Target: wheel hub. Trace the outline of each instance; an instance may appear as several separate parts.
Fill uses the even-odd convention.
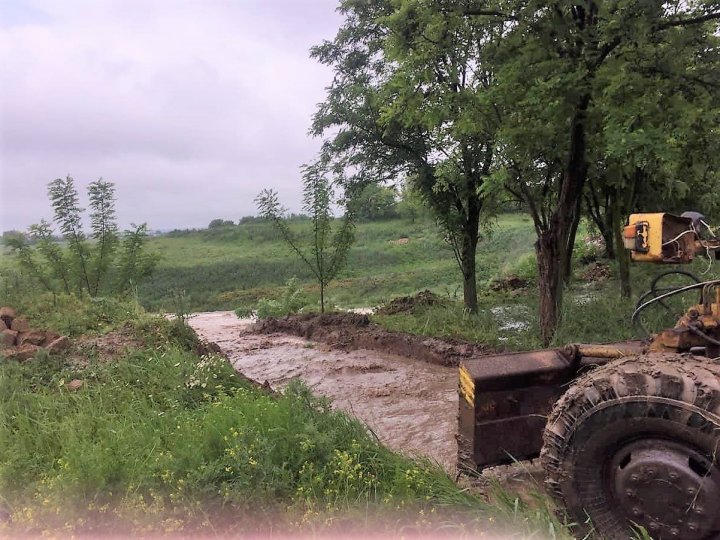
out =
[[[654,537],[700,540],[719,528],[720,522],[714,509],[720,497],[720,472],[714,462],[684,444],[658,439],[645,439],[625,446],[615,455],[612,463],[611,488],[616,502],[629,520],[644,527]]]

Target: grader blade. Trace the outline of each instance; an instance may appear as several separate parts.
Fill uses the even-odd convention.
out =
[[[554,404],[578,375],[617,358],[643,353],[644,344],[638,340],[602,345],[571,345],[555,350],[545,350],[488,356],[465,361],[459,366],[458,469],[465,473],[476,473],[484,468],[538,457],[542,446],[542,437],[547,418]]]

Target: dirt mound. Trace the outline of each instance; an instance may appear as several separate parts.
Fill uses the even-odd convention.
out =
[[[40,330],[31,328],[29,322],[25,319],[17,316],[16,310],[10,307],[1,307],[0,312],[0,356],[11,360],[24,361],[33,358],[37,352],[43,349],[52,354],[67,350],[70,345],[68,338],[51,331]]]
[[[507,277],[493,281],[490,285],[490,289],[497,292],[518,290],[526,288],[528,286],[528,282],[515,275],[509,275]]]
[[[255,332],[264,334],[285,333],[329,344],[331,348],[344,350],[367,349],[380,351],[444,366],[458,366],[462,359],[490,353],[483,345],[455,340],[443,340],[396,332],[391,332],[370,321],[366,315],[347,313],[332,313],[330,314],[306,314],[286,317],[278,319],[270,318],[257,322],[254,328]]]
[[[429,290],[424,290],[415,295],[396,298],[387,304],[378,309],[377,313],[385,315],[391,315],[403,313],[414,313],[417,308],[422,308],[437,305],[442,305],[441,299]]]
[[[589,282],[598,281],[602,281],[611,278],[611,268],[606,264],[597,262],[590,265],[581,273],[580,278],[581,280]]]

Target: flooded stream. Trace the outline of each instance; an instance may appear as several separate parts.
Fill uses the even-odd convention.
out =
[[[284,334],[253,334],[251,320],[237,318],[233,312],[196,313],[188,321],[202,338],[218,344],[237,370],[260,382],[267,380],[272,387],[281,388],[293,378],[299,378],[317,394],[330,398],[336,407],[349,413],[365,423],[385,446],[410,456],[423,456],[438,463],[450,473],[454,470],[456,457],[457,373],[456,369],[371,350],[344,351],[331,348],[327,345]]]

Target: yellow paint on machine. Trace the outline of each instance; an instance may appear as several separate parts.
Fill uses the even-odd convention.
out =
[[[631,252],[632,260],[640,262],[660,262],[663,258],[662,249],[663,239],[662,235],[663,231],[663,225],[664,213],[640,213],[629,216],[629,222],[631,226],[637,223],[647,223],[647,236],[645,239],[646,253],[640,253],[633,250]]]
[[[474,392],[475,388],[473,379],[472,378],[467,370],[464,366],[460,366],[459,371],[459,384],[460,392],[468,404],[472,407],[474,407],[474,403],[475,397]]]

